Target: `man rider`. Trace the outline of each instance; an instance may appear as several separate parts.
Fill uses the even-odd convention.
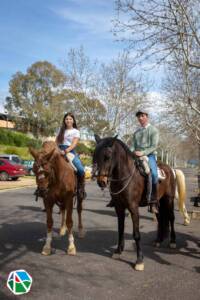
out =
[[[151,199],[149,203],[150,205],[150,212],[154,213],[158,213],[157,205],[158,201],[157,188],[158,176],[157,172],[156,151],[158,145],[159,139],[159,134],[158,129],[149,123],[149,115],[147,110],[142,108],[143,109],[139,109],[136,113],[136,116],[140,124],[140,128],[133,134],[132,148],[133,154],[137,157],[147,156],[151,172],[152,180],[152,188]]]

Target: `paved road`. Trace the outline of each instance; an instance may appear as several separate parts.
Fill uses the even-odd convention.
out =
[[[84,204],[83,216],[86,233],[84,240],[76,238],[77,256],[72,257],[65,254],[67,242],[65,237],[60,237],[58,233],[60,221],[57,207],[54,211],[54,240],[53,244],[54,252],[50,257],[41,256],[40,252],[44,243],[45,233],[45,214],[41,211],[42,205],[40,201],[36,203],[33,197],[33,188],[20,189],[0,193],[0,300],[20,298],[12,295],[5,286],[7,277],[10,271],[18,269],[25,269],[33,276],[33,285],[29,294],[19,297],[23,299],[46,299],[50,300],[75,299],[149,299],[180,299],[184,300],[191,299],[200,299],[200,241],[199,237],[200,227],[200,220],[192,220],[191,226],[182,226],[183,220],[176,209],[177,250],[169,249],[167,243],[157,250],[152,245],[156,232],[156,224],[152,219],[151,214],[147,213],[146,208],[140,209],[141,219],[140,227],[142,236],[142,245],[145,258],[145,270],[137,273],[133,268],[136,256],[132,240],[132,227],[130,218],[126,218],[126,244],[122,259],[118,261],[111,259],[111,253],[116,245],[117,237],[117,221],[113,209],[106,208],[109,197],[107,192],[103,193],[94,183],[87,183],[87,189],[88,197]],[[190,187],[190,194],[193,189],[193,176],[188,172],[188,187]],[[77,219],[76,212],[74,212],[74,224],[75,234],[77,231]]]

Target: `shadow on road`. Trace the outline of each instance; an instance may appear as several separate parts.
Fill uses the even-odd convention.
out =
[[[19,205],[18,208],[21,210],[29,210],[35,212],[41,212],[41,208],[40,207],[32,206]]]
[[[82,210],[98,214],[99,215],[104,215],[111,216],[116,218],[116,214],[114,209],[113,208],[109,210],[109,209],[104,210],[100,209],[84,209]],[[152,221],[152,217],[141,215],[140,214],[140,219],[143,219]],[[127,210],[126,216],[128,216],[128,212]]]
[[[10,262],[23,256],[28,252],[38,253],[39,256],[44,243],[44,238],[46,234],[46,226],[44,223],[36,222],[22,222],[24,223],[12,224],[1,224],[0,233],[1,238],[0,243],[0,269]],[[155,238],[156,234],[155,230],[147,233],[141,232],[142,241],[142,245],[144,256],[149,258],[161,264],[170,265],[170,262],[161,254],[176,255],[182,255],[186,257],[184,258],[191,257],[199,260],[199,241],[198,239],[187,234],[177,233],[177,241],[178,249],[169,249],[166,242],[161,248],[155,248],[152,246],[152,242]],[[82,239],[75,238],[78,253],[91,253],[107,257],[111,257],[117,242],[117,232],[112,230],[103,230],[96,228],[96,229],[87,231],[85,237]],[[55,249],[66,251],[67,240],[66,236],[61,238],[58,234],[56,229],[54,232],[55,237],[51,246]],[[125,240],[132,240],[132,234],[125,234]],[[133,251],[128,249],[128,255],[135,252],[134,248]],[[123,261],[129,264],[133,263],[123,258]],[[200,272],[199,268],[196,268],[196,272]],[[191,248],[191,243],[194,245]]]

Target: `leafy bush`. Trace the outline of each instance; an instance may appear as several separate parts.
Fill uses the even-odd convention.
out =
[[[80,155],[81,162],[82,162],[84,166],[92,166],[92,156]]]
[[[14,154],[18,155],[23,159],[28,159],[26,160],[33,159],[27,147],[20,147],[5,145],[0,145],[0,153],[3,154]]]
[[[28,135],[18,132],[9,130],[9,129],[0,128],[0,144],[7,145],[15,146],[20,147],[25,147],[30,146],[37,147],[37,148],[41,146],[41,141],[39,140],[33,139],[28,136]]]
[[[90,155],[90,157],[93,153],[94,149],[92,149],[92,148],[85,145],[84,143],[80,142],[76,148],[76,151],[80,154]]]

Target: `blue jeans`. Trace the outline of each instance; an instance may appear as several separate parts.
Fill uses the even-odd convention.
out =
[[[84,176],[85,173],[84,168],[81,162],[77,153],[73,150],[69,151],[75,155],[75,156],[72,162],[76,168],[77,170],[77,175],[80,176]],[[60,149],[65,151],[68,147],[67,145],[61,144],[59,146]]]
[[[158,180],[157,165],[156,158],[154,154],[150,154],[148,155],[149,161],[149,165],[151,170],[152,180],[152,184],[157,184]]]

